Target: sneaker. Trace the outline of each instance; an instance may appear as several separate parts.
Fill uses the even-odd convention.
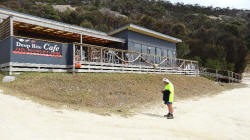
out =
[[[168,118],[166,119],[173,119],[173,117],[174,119],[173,114],[169,113],[166,115],[163,116]]]
[[[168,117],[170,114],[169,112],[166,116],[165,114],[164,117]]]

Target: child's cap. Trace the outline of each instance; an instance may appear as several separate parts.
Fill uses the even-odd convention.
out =
[[[170,82],[167,78],[163,78],[163,82],[167,82],[170,83]]]

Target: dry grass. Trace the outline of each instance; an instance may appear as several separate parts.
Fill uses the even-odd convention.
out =
[[[174,75],[143,74],[111,74],[103,73],[101,74],[97,73],[77,74],[73,75],[68,73],[25,73],[16,76],[18,80],[10,83],[1,83],[1,88],[4,88],[9,94],[18,93],[22,93],[22,95],[29,97],[33,97],[47,101],[51,101],[55,103],[71,105],[77,108],[85,108],[98,110],[101,113],[109,111],[114,112],[125,112],[132,108],[141,107],[139,106],[154,103],[161,103],[162,95],[160,91],[164,86],[161,81],[163,77],[169,78],[173,83],[175,87],[175,100],[180,100],[188,98],[192,98],[201,96],[214,95],[221,91],[226,90],[223,87],[213,82],[201,77],[182,76]]]

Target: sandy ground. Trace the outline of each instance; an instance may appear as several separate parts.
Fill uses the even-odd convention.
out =
[[[3,94],[0,93],[0,139],[5,140],[84,140],[92,139],[105,140],[165,140],[169,139],[174,140],[202,140],[250,140],[250,135],[250,78],[243,81],[248,84],[249,87],[227,91],[219,95],[200,99],[177,102],[174,104],[175,112],[175,119],[171,120],[162,117],[160,117],[168,112],[163,105],[156,106],[132,117],[126,118],[114,115],[112,116],[100,116],[95,114],[67,109],[54,109],[33,102],[29,100],[22,100],[15,97]]]

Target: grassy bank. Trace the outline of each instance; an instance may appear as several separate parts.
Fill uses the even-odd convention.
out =
[[[6,94],[17,94],[26,97],[30,97],[35,100],[37,99],[52,103],[57,103],[62,105],[66,104],[78,108],[93,108],[101,110],[104,112],[120,112],[144,105],[158,102],[162,104],[162,95],[160,90],[163,89],[162,78],[165,77],[169,78],[175,86],[175,100],[179,100],[201,96],[214,95],[221,91],[225,90],[225,88],[213,82],[201,77],[182,76],[174,75],[143,74],[110,74],[102,73],[104,74],[95,73],[77,74],[73,75],[68,73],[24,73],[16,76],[18,80],[10,83],[1,83],[0,88],[4,89]],[[0,78],[4,77],[0,74]]]

